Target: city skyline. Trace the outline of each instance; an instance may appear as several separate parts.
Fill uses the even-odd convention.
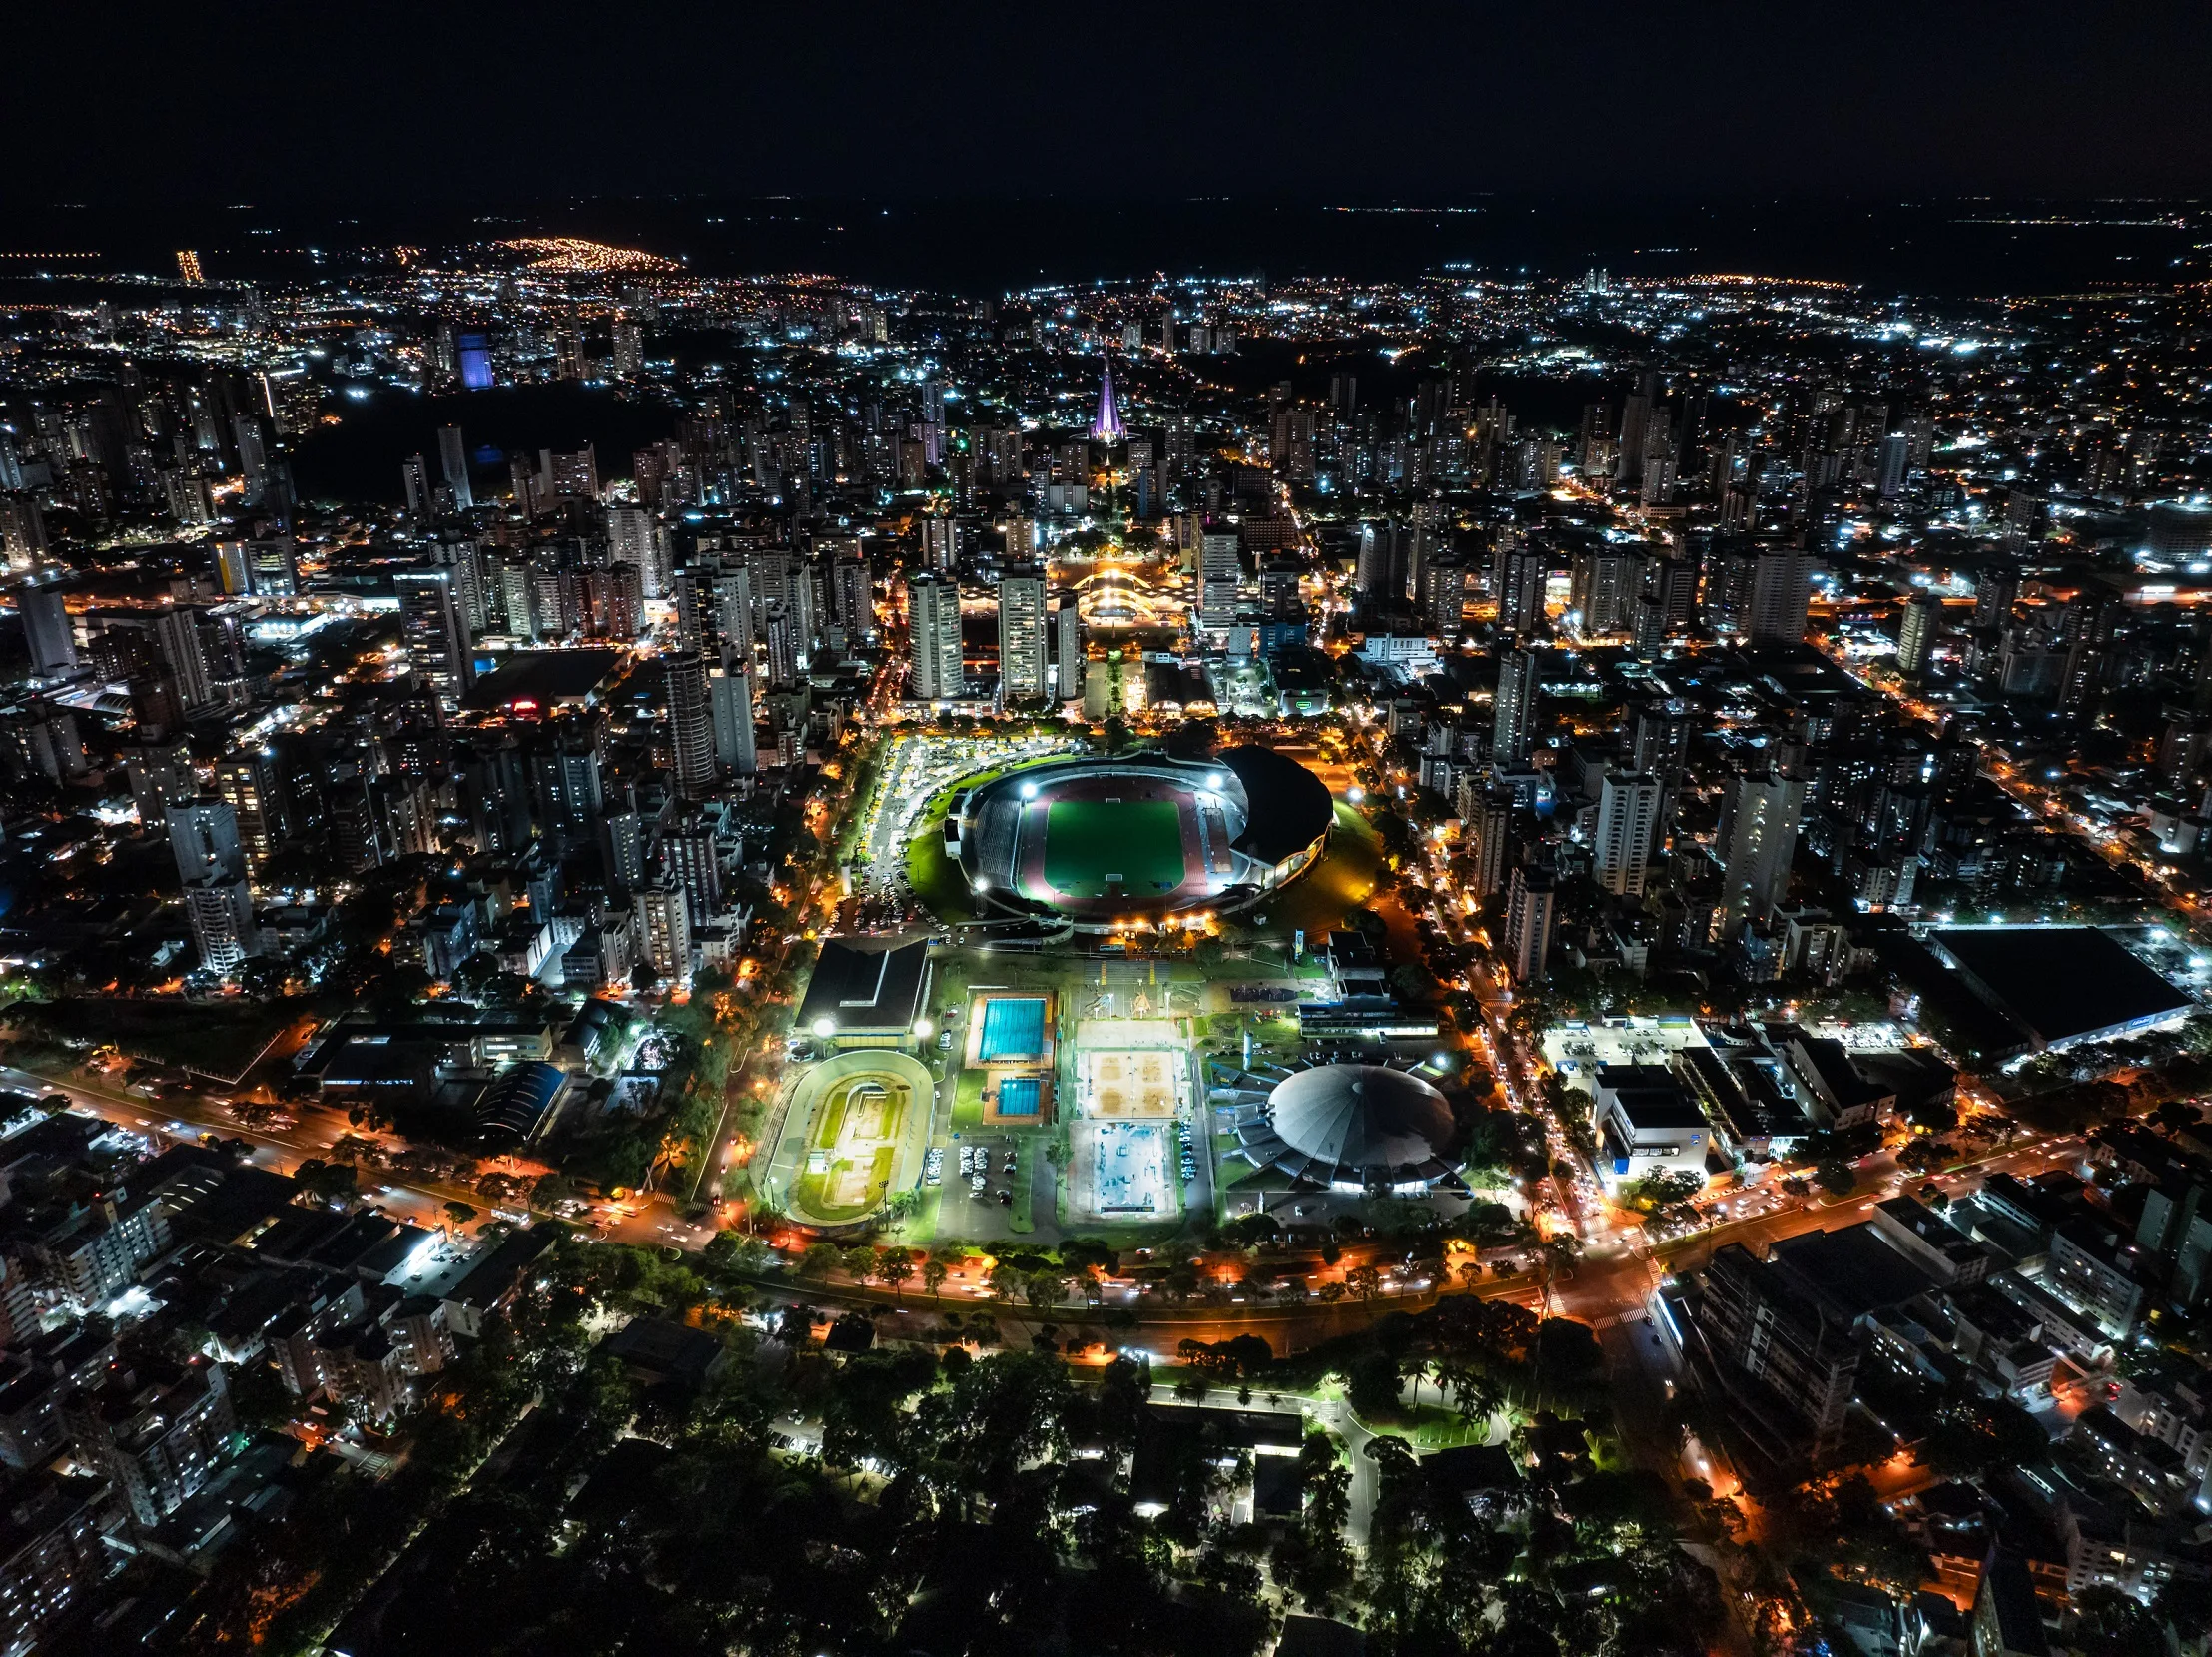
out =
[[[2212,1657],[2212,217],[2202,18],[2158,5],[2118,21],[2036,5],[2008,13],[1441,9],[1045,21],[1006,11],[381,13],[346,35],[292,14],[72,19],[65,78],[28,76],[0,289],[0,1657],[413,1657],[467,1643],[490,1657]],[[53,12],[20,30],[37,70],[63,58]]]

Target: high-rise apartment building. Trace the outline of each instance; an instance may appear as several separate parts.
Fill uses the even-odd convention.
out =
[[[665,985],[681,985],[690,979],[691,933],[688,895],[677,881],[665,877],[657,884],[638,889],[635,898],[639,937],[643,957]]]
[[[744,666],[712,670],[708,676],[716,760],[722,767],[738,775],[752,775],[757,769],[756,718],[751,671]]]
[[[438,437],[442,478],[452,496],[455,509],[468,510],[475,504],[470,480],[467,453],[461,427],[457,425],[447,425],[440,428]]]
[[[1480,785],[1478,773],[1470,769],[1462,783],[1458,807],[1462,822],[1462,839],[1471,868],[1464,886],[1469,896],[1486,901],[1504,889],[1510,862],[1511,830],[1514,801],[1511,792]]]
[[[1940,630],[1942,609],[1941,601],[1932,594],[1923,593],[1914,596],[1904,607],[1900,623],[1897,657],[1900,673],[1907,679],[1918,679],[1926,673],[1931,658],[1935,640]]]
[[[1224,634],[1234,625],[1242,574],[1242,551],[1237,533],[1208,530],[1202,535],[1199,558],[1196,624],[1208,634]]]
[[[402,639],[412,667],[430,689],[448,706],[456,705],[474,679],[467,627],[462,612],[453,569],[447,565],[401,571],[393,580],[399,601]]]
[[[1645,888],[1646,875],[1656,843],[1663,790],[1660,781],[1647,773],[1610,771],[1602,778],[1594,850],[1594,877],[1604,890],[1622,896],[1641,896]]]
[[[930,701],[956,698],[963,692],[963,661],[960,630],[959,588],[956,582],[940,576],[916,575],[908,580],[911,674],[909,692],[914,699]]]
[[[1496,563],[1498,631],[1524,639],[1540,636],[1545,628],[1545,596],[1550,564],[1549,556],[1515,537],[1501,545]]]
[[[37,573],[25,577],[15,589],[33,676],[45,679],[63,678],[76,671],[78,660],[73,625],[65,608],[62,577],[57,574]]]
[[[1500,771],[1525,769],[1531,756],[1540,659],[1537,653],[1523,646],[1501,653],[1498,685],[1494,702],[1493,763]]]
[[[1734,937],[1747,922],[1764,922],[1787,893],[1803,807],[1804,781],[1778,774],[1750,774],[1738,778],[1727,802],[1718,838],[1724,870],[1722,935]]]
[[[670,731],[671,766],[678,795],[688,801],[704,800],[712,794],[716,779],[715,745],[705,660],[684,650],[664,658]]]
[[[1062,701],[1072,700],[1083,694],[1085,650],[1082,617],[1077,596],[1072,592],[1061,595],[1056,612],[1055,674],[1055,695]]]
[[[211,878],[242,879],[247,874],[246,858],[233,808],[221,798],[202,798],[169,807],[165,820],[181,882],[189,884]]]
[[[1041,701],[1048,694],[1048,667],[1047,584],[1043,570],[1031,568],[1002,575],[998,596],[999,644],[1002,699],[1008,703]]]
[[[1504,929],[1503,958],[1514,983],[1523,985],[1539,981],[1545,976],[1556,919],[1556,886],[1554,872],[1544,867],[1523,865],[1511,871]]]

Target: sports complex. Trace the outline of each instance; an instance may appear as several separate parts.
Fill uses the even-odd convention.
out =
[[[979,900],[1010,915],[1058,913],[1081,931],[1106,932],[1134,921],[1171,923],[1242,908],[1307,868],[1320,853],[1334,819],[1329,791],[1309,770],[1271,750],[1244,746],[1198,762],[1154,754],[1054,760],[1007,773],[969,791],[944,826],[945,843]]]

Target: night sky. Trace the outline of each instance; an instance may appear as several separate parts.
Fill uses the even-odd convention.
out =
[[[1812,196],[1905,192],[2091,195],[2212,189],[2212,7],[2183,3],[1799,6],[1784,4],[1190,4],[1161,8],[926,4],[305,5],[21,6],[10,23],[9,125],[16,152],[0,200],[23,212],[74,199],[99,212],[191,202],[390,209],[498,203],[504,197],[663,192],[1159,196],[1266,191],[1380,198],[1541,189],[1629,199],[1750,191]]]

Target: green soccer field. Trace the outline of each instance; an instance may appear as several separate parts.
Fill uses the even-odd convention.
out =
[[[1048,806],[1044,871],[1047,882],[1058,892],[1085,898],[1104,898],[1112,884],[1132,899],[1155,897],[1177,888],[1186,877],[1178,808],[1173,800],[1056,802]]]

